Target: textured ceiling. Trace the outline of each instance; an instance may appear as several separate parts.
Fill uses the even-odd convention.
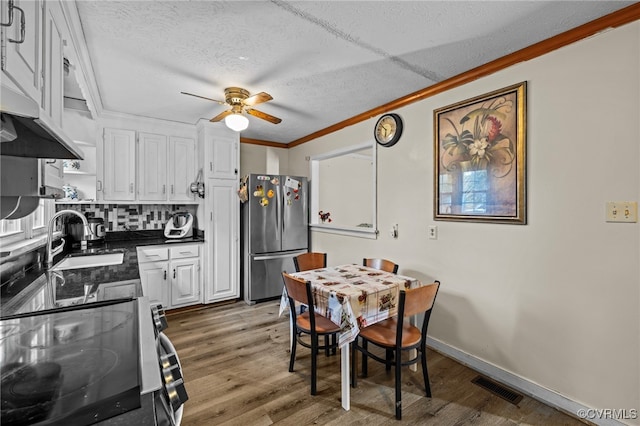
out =
[[[105,110],[194,124],[201,118],[209,119],[228,108],[213,102],[180,94],[184,91],[224,101],[224,88],[238,85],[253,93],[268,91],[274,99],[255,108],[283,119],[277,125],[249,116],[249,128],[241,133],[241,137],[288,143],[456,75],[620,9],[635,2],[609,1],[295,1],[78,1],[77,6],[100,97],[99,101]]]

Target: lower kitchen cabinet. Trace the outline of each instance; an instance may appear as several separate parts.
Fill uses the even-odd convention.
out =
[[[167,309],[180,307],[201,303],[201,273],[200,244],[181,244],[173,247],[161,246],[146,246],[137,248],[140,277],[144,296],[149,297],[150,303],[160,303]]]

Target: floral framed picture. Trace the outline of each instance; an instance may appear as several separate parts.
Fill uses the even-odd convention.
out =
[[[526,224],[526,81],[505,88],[435,110],[434,115],[434,220]]]

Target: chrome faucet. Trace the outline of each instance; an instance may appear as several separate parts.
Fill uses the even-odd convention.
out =
[[[48,227],[46,250],[46,265],[47,269],[52,268],[54,257],[63,250],[65,242],[64,238],[61,239],[61,244],[55,248],[52,248],[53,236],[53,230],[56,219],[61,216],[67,214],[72,214],[81,218],[84,228],[83,238],[81,242],[81,248],[86,248],[87,246],[86,236],[93,235],[87,220],[84,215],[74,210],[66,209],[68,210],[62,210],[54,214],[49,222]]]

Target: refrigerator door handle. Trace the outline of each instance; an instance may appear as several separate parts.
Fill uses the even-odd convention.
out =
[[[253,260],[258,261],[270,260],[275,259],[285,258],[289,258],[302,253],[306,253],[306,251],[302,251],[298,253],[296,252],[290,252],[283,254],[272,255],[258,256],[253,257]]]
[[[276,235],[276,240],[281,240],[281,235],[284,230],[284,226],[282,216],[283,201],[280,192],[280,186],[276,184],[276,226],[277,230]]]

